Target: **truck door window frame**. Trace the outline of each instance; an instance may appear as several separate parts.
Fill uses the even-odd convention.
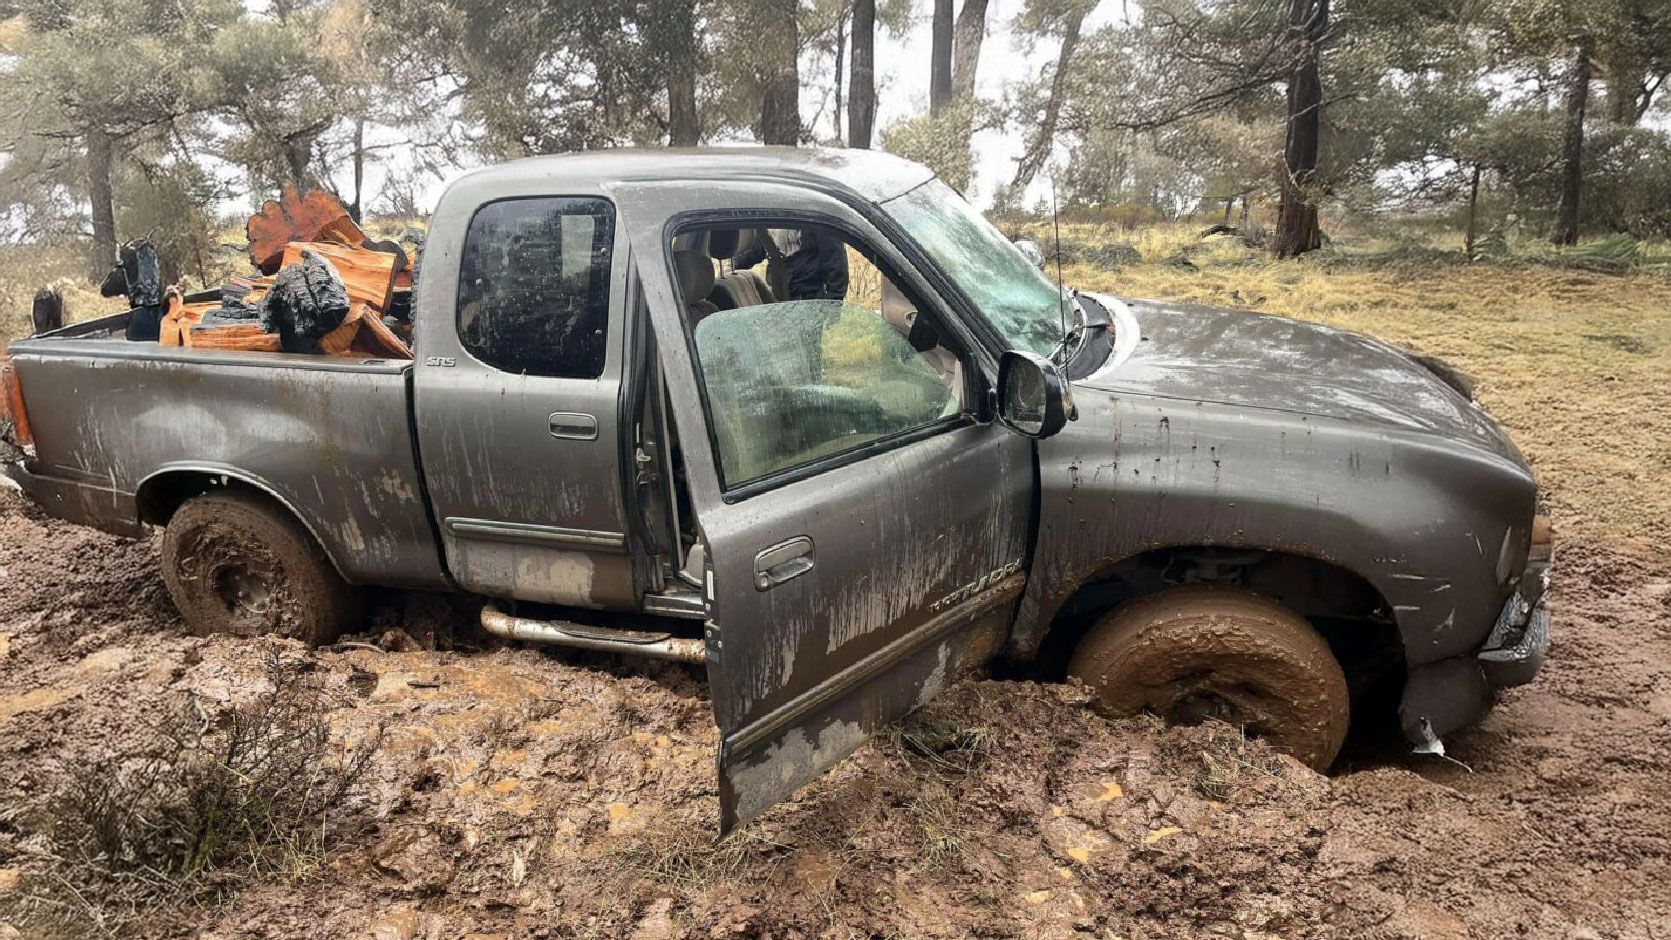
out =
[[[836,233],[915,303],[918,317],[926,317],[938,332],[940,344],[955,355],[961,365],[963,386],[958,413],[897,433],[877,438],[733,485],[727,484],[705,375],[700,360],[686,298],[677,295],[687,354],[693,364],[704,417],[704,428],[713,458],[713,469],[723,502],[730,504],[963,427],[980,423],[981,398],[979,381],[980,365],[960,340],[958,332],[945,326],[948,316],[937,302],[926,300],[920,290],[868,242],[868,237],[844,221],[821,213],[789,209],[703,210],[674,214],[667,221],[660,240],[664,263],[679,295],[673,251],[674,238],[689,232],[722,229],[762,229],[819,226]]]

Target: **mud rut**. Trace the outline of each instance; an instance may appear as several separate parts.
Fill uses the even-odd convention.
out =
[[[1148,721],[1100,722],[1074,690],[989,682],[965,682],[900,733],[885,738],[723,847],[711,848],[713,730],[701,681],[687,669],[529,651],[310,654],[296,644],[184,637],[156,574],[153,543],[131,543],[47,519],[0,489],[0,892],[15,890],[61,766],[138,742],[147,721],[186,689],[213,705],[250,696],[266,651],[315,660],[345,739],[382,724],[384,744],[314,880],[252,887],[218,909],[157,912],[137,933],[157,937],[791,937],[903,936],[1671,938],[1671,567],[1627,546],[1567,542],[1558,557],[1556,647],[1542,678],[1507,698],[1481,728],[1448,741],[1457,764],[1356,751],[1331,781],[1213,727],[1166,732]]]

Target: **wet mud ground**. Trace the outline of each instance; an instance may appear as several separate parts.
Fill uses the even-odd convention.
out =
[[[268,656],[308,663],[323,686],[334,732],[350,743],[382,727],[378,753],[336,821],[330,849],[308,872],[251,886],[219,906],[155,912],[129,931],[135,936],[224,938],[799,937],[1671,938],[1671,566],[1623,543],[1562,543],[1555,583],[1555,649],[1536,684],[1509,693],[1482,726],[1447,742],[1459,764],[1359,744],[1331,779],[1314,774],[1223,727],[1167,730],[1147,720],[1101,721],[1073,688],[969,680],[727,843],[712,846],[714,732],[700,675],[684,667],[529,649],[387,653],[369,649],[311,652],[294,643],[186,637],[161,587],[151,542],[130,542],[47,519],[9,490],[0,490],[0,894],[19,888],[63,769],[129,745],[187,690],[212,713],[259,692]]]

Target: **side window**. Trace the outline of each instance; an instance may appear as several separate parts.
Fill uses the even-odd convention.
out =
[[[613,242],[614,212],[610,203],[599,198],[543,197],[500,201],[480,207],[470,222],[461,257],[457,315],[458,332],[463,346],[479,360],[506,372],[555,377],[594,378],[602,373],[605,355],[611,246]]]
[[[875,441],[912,431],[957,415],[962,411],[962,364],[917,317],[917,305],[870,260],[871,255],[832,228],[685,231],[672,241],[676,272],[693,335],[724,487],[728,489]]]

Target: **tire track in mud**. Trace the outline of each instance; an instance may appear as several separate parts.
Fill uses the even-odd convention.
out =
[[[250,888],[219,909],[157,913],[136,936],[449,938],[463,935],[644,937],[905,935],[1255,937],[1666,937],[1671,915],[1671,566],[1619,544],[1565,544],[1557,561],[1555,647],[1540,679],[1508,694],[1481,726],[1447,742],[1461,766],[1388,752],[1326,780],[1221,728],[1166,730],[1149,721],[1104,722],[1089,713],[1081,689],[967,681],[734,839],[714,847],[713,728],[699,675],[684,667],[507,648],[483,653],[311,653],[292,643],[184,637],[159,583],[152,542],[130,542],[47,519],[9,491],[0,495],[0,768],[0,893],[10,889],[50,820],[41,816],[62,766],[138,745],[145,724],[188,689],[212,708],[254,695],[267,655],[311,660],[333,704],[331,722],[346,738],[382,726],[384,742],[315,880]]]

